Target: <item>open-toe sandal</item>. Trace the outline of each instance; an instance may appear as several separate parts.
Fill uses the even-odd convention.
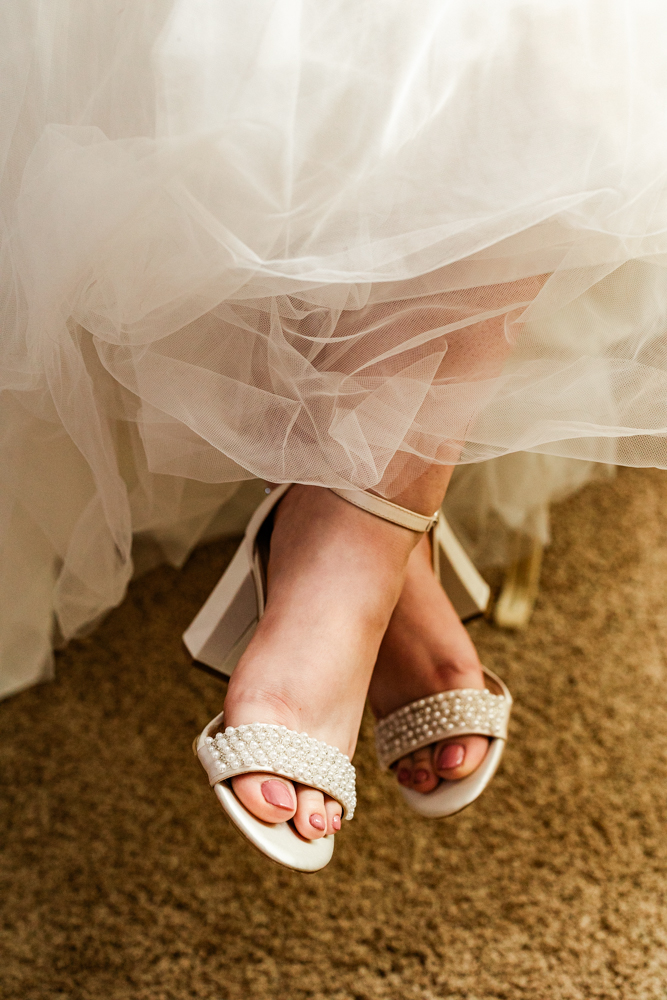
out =
[[[206,772],[215,794],[231,821],[250,843],[275,862],[297,871],[314,872],[324,867],[332,857],[334,846],[333,833],[312,841],[300,836],[292,821],[271,824],[263,821],[250,812],[236,796],[230,779],[240,774],[261,772],[286,778],[316,788],[340,803],[345,819],[352,819],[356,802],[355,770],[348,757],[336,748],[308,736],[277,725],[258,723],[236,727],[224,727],[224,711],[210,722],[195,741],[194,750]]]
[[[496,772],[504,750],[512,701],[511,694],[503,681],[484,666],[485,689],[459,689],[444,691],[419,699],[400,708],[376,723],[376,748],[380,767],[388,770],[399,760],[421,748],[452,737],[467,735],[489,736],[489,747],[480,765],[468,776],[452,781],[442,779],[433,791],[424,794],[399,784],[400,791],[407,803],[418,813],[428,818],[442,818],[459,812],[477,799],[487,786]]]
[[[286,867],[303,872],[314,872],[324,867],[330,860],[334,849],[334,834],[308,841],[299,834],[292,821],[268,824],[252,814],[235,795],[230,779],[237,775],[259,772],[280,776],[316,788],[340,803],[344,819],[352,819],[356,802],[355,770],[348,757],[336,748],[282,726],[258,723],[236,727],[224,727],[224,711],[210,721],[195,741],[193,748],[221,805],[232,822],[248,841],[269,858]],[[276,487],[258,508],[248,524],[243,540],[232,561],[206,602],[183,636],[185,644],[197,664],[228,678],[253,635],[264,609],[266,594],[266,572],[274,511],[291,484]]]
[[[485,690],[467,689],[444,691],[418,700],[403,707],[376,723],[376,747],[381,767],[388,769],[404,756],[440,740],[461,735],[480,735],[489,737],[489,747],[483,760],[471,775],[452,781],[442,780],[432,792],[424,794],[399,785],[401,793],[412,808],[423,816],[440,818],[455,814],[473,802],[489,784],[500,762],[507,737],[507,729],[512,700],[509,690],[500,678],[484,667]],[[480,575],[440,511],[429,519],[376,496],[358,491],[334,490],[339,495],[378,516],[413,530],[429,531],[434,571],[460,617],[465,621],[486,611],[491,589]]]

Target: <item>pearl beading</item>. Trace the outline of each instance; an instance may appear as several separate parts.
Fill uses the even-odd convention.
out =
[[[198,748],[198,756],[209,776],[211,785],[237,775],[252,772],[264,772],[279,775],[320,790],[340,803],[346,819],[352,819],[356,803],[355,769],[346,755],[336,748],[302,733],[295,732],[283,726],[259,723],[228,728],[212,736],[207,736]]]
[[[377,723],[375,732],[377,756],[381,767],[385,769],[406,755],[431,743],[451,736],[475,734],[506,739],[511,702],[501,695],[495,695],[490,690],[462,689],[443,692],[413,702],[396,711]]]

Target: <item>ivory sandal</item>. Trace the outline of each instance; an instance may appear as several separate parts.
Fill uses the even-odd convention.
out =
[[[443,818],[459,812],[480,796],[495,774],[504,750],[512,699],[506,684],[484,666],[486,690],[466,689],[446,691],[410,703],[376,723],[376,747],[381,767],[388,769],[405,755],[439,740],[459,735],[482,735],[490,737],[490,745],[481,764],[467,777],[453,781],[442,780],[432,792],[424,794],[399,786],[406,801],[415,811],[426,817]],[[485,611],[490,597],[490,590],[440,512],[430,517],[417,514],[374,495],[359,491],[333,489],[334,493],[375,515],[416,531],[429,531],[430,535],[434,570],[460,618],[466,620]]]
[[[234,793],[230,779],[240,774],[262,772],[283,777],[306,784],[332,797],[341,804],[345,819],[352,819],[356,803],[355,770],[348,757],[336,748],[282,726],[258,723],[236,727],[224,727],[224,713],[220,713],[204,729],[195,742],[194,751],[208,775],[210,783],[225,812],[245,838],[265,855],[285,867],[304,872],[314,872],[325,866],[332,857],[334,846],[334,834],[311,841],[301,837],[291,821],[273,824],[262,821],[247,810]]]
[[[356,800],[354,766],[338,749],[279,726],[257,723],[236,728],[224,727],[224,712],[207,724],[193,747],[225,812],[242,834],[265,855],[286,867],[305,872],[317,871],[329,862],[333,851],[333,834],[311,841],[300,836],[291,821],[274,824],[263,822],[248,811],[233,792],[230,779],[236,775],[260,771],[280,775],[325,792],[341,804],[345,818],[352,819]],[[292,484],[284,484],[274,489],[253,515],[233,560],[182,638],[196,663],[228,678],[251,639],[264,610],[269,546],[275,508]],[[333,493],[371,513],[416,532],[431,531],[434,567],[440,579],[451,578],[459,614],[468,616],[483,611],[488,600],[488,588],[439,514],[421,515],[365,491],[333,489]],[[492,755],[490,750],[475,776]],[[384,723],[400,713],[393,713]]]
[[[245,808],[233,791],[230,778],[244,773],[265,772],[306,784],[335,798],[341,805],[345,819],[352,819],[356,802],[355,770],[348,757],[336,748],[281,726],[259,723],[233,728],[224,726],[224,711],[209,722],[195,742],[193,748],[221,805],[232,822],[248,841],[271,860],[297,871],[316,872],[330,861],[334,847],[334,834],[310,841],[300,835],[291,821],[273,824],[262,821]],[[196,663],[228,678],[250,640],[264,610],[269,546],[275,508],[292,484],[285,484],[274,489],[253,514],[237,552],[210,596],[183,636],[184,642]]]
[[[484,666],[485,690],[469,689],[454,689],[422,698],[402,707],[376,723],[376,749],[380,766],[386,770],[406,755],[438,741],[461,735],[481,735],[490,737],[489,748],[480,765],[468,776],[454,781],[440,780],[440,784],[430,793],[421,793],[399,785],[401,793],[408,804],[418,813],[428,818],[442,818],[459,812],[479,797],[494,776],[503,754],[512,702],[511,694],[503,681]]]

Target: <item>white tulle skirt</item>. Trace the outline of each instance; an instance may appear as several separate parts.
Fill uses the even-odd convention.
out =
[[[0,10],[0,352],[0,642],[5,692],[44,676],[54,629],[67,639],[120,600],[132,571],[131,537],[151,535],[175,562],[208,530],[233,523],[226,503],[242,480],[258,478],[377,489],[391,498],[433,462],[466,465],[525,451],[539,480],[542,456],[667,468],[667,10],[663,0],[218,0],[5,0]],[[505,460],[510,482],[523,483],[514,509],[534,504],[530,479]]]

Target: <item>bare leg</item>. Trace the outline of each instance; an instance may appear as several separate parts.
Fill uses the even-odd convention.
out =
[[[226,723],[233,726],[254,722],[280,723],[332,744],[352,757],[366,696],[379,647],[402,588],[409,556],[420,536],[356,508],[329,491],[318,487],[293,486],[279,507],[271,543],[267,608],[253,639],[232,676],[225,704]],[[282,779],[253,774],[233,779],[234,790],[246,807],[265,821],[276,822],[292,817],[301,835],[313,839],[340,828],[340,806],[316,791]]]
[[[254,722],[280,723],[334,745],[352,757],[369,684],[372,706],[380,716],[426,693],[457,687],[483,687],[481,668],[472,644],[430,569],[428,545],[416,534],[362,511],[321,487],[294,486],[278,509],[271,545],[267,608],[253,639],[233,674],[225,705],[226,722],[233,726]],[[313,839],[340,828],[340,806],[313,789],[264,774],[251,774],[232,779],[236,794],[251,812],[270,823],[292,818],[301,835]],[[484,756],[488,742],[482,737],[467,737],[450,746],[431,748],[402,763],[399,779],[426,792],[442,777],[459,777],[474,769]],[[501,316],[479,325],[479,340],[467,339],[460,349],[449,348],[447,378],[455,368],[474,371],[479,379],[489,372],[480,367],[480,352],[489,370],[497,368],[508,349]],[[391,497],[395,503],[429,515],[441,506],[453,466],[435,463],[417,476],[405,475],[406,486]],[[448,444],[445,451],[456,460],[456,443]]]

